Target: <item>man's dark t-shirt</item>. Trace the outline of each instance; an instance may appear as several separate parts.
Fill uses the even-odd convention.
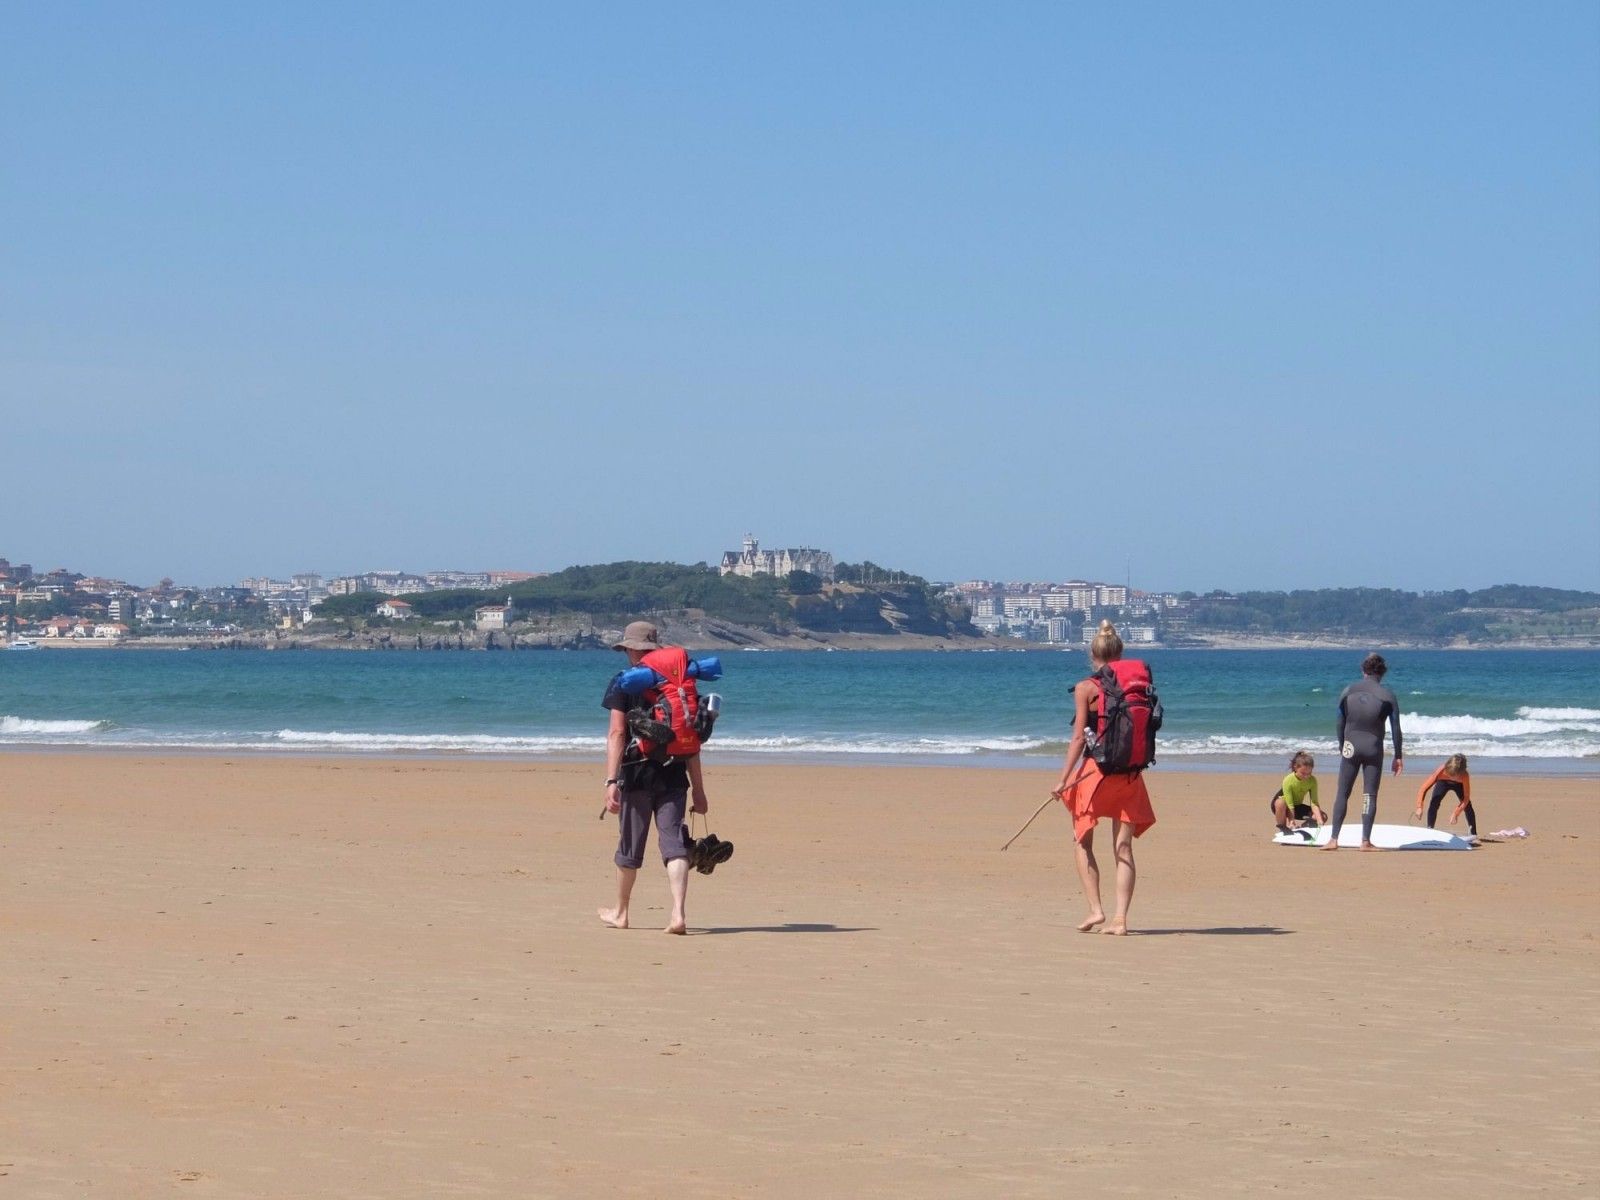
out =
[[[647,788],[665,790],[685,790],[689,787],[686,761],[679,759],[666,764],[659,764],[640,758],[636,744],[630,739],[624,753],[621,771],[624,791]],[[609,681],[602,703],[603,708],[624,713],[647,706],[642,694],[630,696],[620,688],[621,671]]]

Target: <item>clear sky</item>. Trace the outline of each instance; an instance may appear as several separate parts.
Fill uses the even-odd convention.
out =
[[[1600,12],[1594,4],[919,3],[9,5],[0,54],[0,556],[145,581],[390,568],[544,568],[625,558],[713,560],[749,529],[769,546],[810,544],[943,578],[1108,578],[1153,587],[1477,586],[1506,581],[1600,588]]]

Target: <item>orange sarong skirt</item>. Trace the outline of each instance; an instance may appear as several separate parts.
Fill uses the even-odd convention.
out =
[[[1086,758],[1076,777],[1077,783],[1063,794],[1063,802],[1072,814],[1075,840],[1082,841],[1102,817],[1132,823],[1135,837],[1141,836],[1156,820],[1142,773],[1131,774],[1103,775],[1094,760]]]

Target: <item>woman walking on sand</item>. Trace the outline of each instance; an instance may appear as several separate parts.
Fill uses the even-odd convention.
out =
[[[1141,770],[1110,774],[1103,773],[1093,757],[1085,753],[1088,733],[1099,725],[1101,685],[1094,674],[1075,685],[1073,731],[1056,794],[1073,814],[1076,864],[1089,906],[1089,914],[1076,928],[1088,933],[1103,925],[1105,934],[1127,934],[1127,917],[1137,878],[1132,842],[1156,822]],[[1112,843],[1115,860],[1116,892],[1115,908],[1109,924],[1101,901],[1099,867],[1094,851],[1095,826],[1100,818],[1112,819]],[[1124,646],[1112,623],[1103,620],[1090,645],[1090,660],[1096,674],[1122,657]]]

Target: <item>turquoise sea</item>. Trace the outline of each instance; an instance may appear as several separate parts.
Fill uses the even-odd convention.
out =
[[[555,757],[599,756],[605,720],[598,701],[623,657],[609,652],[412,652],[37,650],[0,653],[0,746]],[[1041,768],[1062,752],[1068,734],[1069,688],[1086,670],[1082,652],[800,652],[723,653],[725,710],[707,757],[866,761],[924,761]],[[1600,775],[1600,651],[1394,651],[1388,681],[1402,703],[1409,758],[1417,764],[1460,751],[1480,770]],[[1359,651],[1192,651],[1148,652],[1167,716],[1157,749],[1162,764],[1186,767],[1247,764],[1268,771],[1299,746],[1333,759],[1335,703],[1341,688],[1358,676]]]

